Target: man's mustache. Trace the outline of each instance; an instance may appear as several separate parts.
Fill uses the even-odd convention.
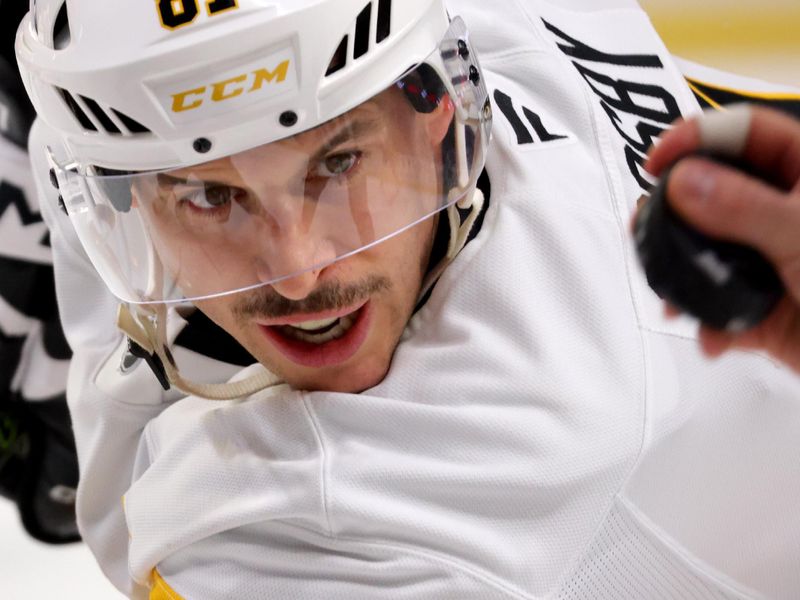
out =
[[[235,318],[242,322],[255,318],[274,319],[296,314],[325,312],[349,307],[361,300],[380,292],[390,290],[392,283],[387,277],[372,275],[359,282],[346,285],[336,282],[324,284],[306,297],[298,301],[290,300],[282,296],[269,286],[249,292],[233,306],[232,311]]]

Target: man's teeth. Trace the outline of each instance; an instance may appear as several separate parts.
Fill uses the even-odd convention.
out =
[[[334,324],[339,318],[333,318],[331,319],[326,319],[314,321],[309,321],[295,324],[294,327],[301,329],[305,331],[314,331],[326,328]]]
[[[341,318],[316,321],[309,321],[292,326],[285,326],[281,327],[281,331],[287,336],[298,340],[316,344],[322,344],[342,337],[352,326],[356,319],[356,314],[341,317]],[[313,331],[325,329],[325,331],[318,333],[310,333]]]

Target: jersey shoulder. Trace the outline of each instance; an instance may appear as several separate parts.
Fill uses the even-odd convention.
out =
[[[704,108],[713,108],[720,109],[733,104],[745,102],[763,105],[786,112],[800,119],[800,87],[773,84],[759,79],[741,76],[701,65],[690,61],[676,58],[675,62],[681,70],[698,103]]]

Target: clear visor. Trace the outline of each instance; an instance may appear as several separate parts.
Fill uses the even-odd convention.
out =
[[[123,301],[135,303],[192,301],[253,289],[324,267],[369,248],[425,220],[471,192],[482,168],[489,127],[485,87],[469,72],[473,62],[458,52],[457,39],[448,39],[433,56],[385,90],[345,114],[304,133],[207,163],[157,172],[114,175],[96,167],[56,169],[67,212],[92,262],[113,293]]]

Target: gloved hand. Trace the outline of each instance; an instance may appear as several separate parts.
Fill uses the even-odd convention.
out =
[[[63,397],[43,402],[25,402],[18,398],[0,400],[0,494],[14,501],[18,506],[24,527],[31,536],[45,543],[60,544],[80,540],[75,518],[75,491],[78,480],[78,465],[66,402]]]

